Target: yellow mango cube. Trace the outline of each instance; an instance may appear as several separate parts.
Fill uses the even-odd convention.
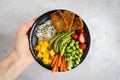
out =
[[[53,63],[52,62],[52,59],[49,59],[49,64]]]
[[[49,64],[49,59],[47,58],[43,58],[42,61],[44,64]]]
[[[44,55],[40,52],[38,52],[37,56],[40,60],[43,56]]]
[[[44,40],[43,42],[42,40],[37,43],[42,46],[44,44]]]
[[[49,58],[49,54],[47,50],[44,54],[43,52],[43,58]]]
[[[45,48],[47,48],[49,44],[48,41],[44,41],[44,44],[43,44]]]
[[[46,52],[46,48],[43,46],[41,46],[39,50],[40,52],[45,53]]]
[[[40,47],[40,45],[36,45],[34,48],[34,50],[39,51]]]
[[[49,51],[50,55],[50,56],[54,56],[55,54],[55,53],[53,49]]]

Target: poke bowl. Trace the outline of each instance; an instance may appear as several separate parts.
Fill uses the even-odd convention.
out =
[[[87,55],[90,47],[90,34],[87,26],[83,19],[79,16],[73,12],[71,11],[59,9],[60,10],[55,10],[49,11],[39,17],[34,23],[30,31],[29,38],[29,44],[30,50],[33,56],[38,63],[45,68],[49,70],[52,70],[52,72],[65,72],[75,68],[76,67],[81,64]]]

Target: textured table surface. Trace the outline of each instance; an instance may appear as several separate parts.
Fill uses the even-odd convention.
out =
[[[26,21],[28,21],[37,16],[41,15],[46,12],[55,9],[67,9],[72,11],[76,13],[82,17],[88,26],[91,36],[91,46],[88,54],[86,58],[80,66],[68,72],[64,73],[57,73],[53,74],[48,70],[42,67],[36,62],[29,66],[17,79],[18,80],[120,80],[120,0],[0,0],[0,59],[4,58],[9,52],[11,50],[16,30]]]

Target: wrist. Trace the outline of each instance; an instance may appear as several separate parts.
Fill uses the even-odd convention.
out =
[[[14,80],[26,69],[29,65],[29,63],[26,58],[26,61],[22,56],[18,55],[16,51],[14,50],[12,50],[9,55],[5,57],[1,62],[0,60],[0,70],[1,68],[0,75],[0,80],[2,79],[3,80],[3,79],[6,80]]]
[[[13,72],[14,70],[14,77],[13,75],[14,79],[18,77],[27,67],[31,64],[28,59],[23,56],[18,54],[15,50],[12,50],[10,54],[10,56],[8,56],[10,63],[11,61],[11,66],[9,67],[11,71],[10,70],[10,75],[12,70]],[[11,58],[13,59],[10,59]]]
[[[14,48],[11,52],[11,56],[14,58],[14,62],[15,62],[19,63],[25,67],[26,67],[33,63],[34,61],[34,59],[32,55],[31,54],[27,55],[25,54],[30,52],[22,53],[20,53],[16,50]]]

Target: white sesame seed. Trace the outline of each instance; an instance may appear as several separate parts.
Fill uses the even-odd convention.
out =
[[[48,41],[53,37],[56,35],[56,30],[53,25],[51,20],[47,20],[44,24],[40,25],[37,30],[36,35],[39,41],[40,40],[48,40]]]

